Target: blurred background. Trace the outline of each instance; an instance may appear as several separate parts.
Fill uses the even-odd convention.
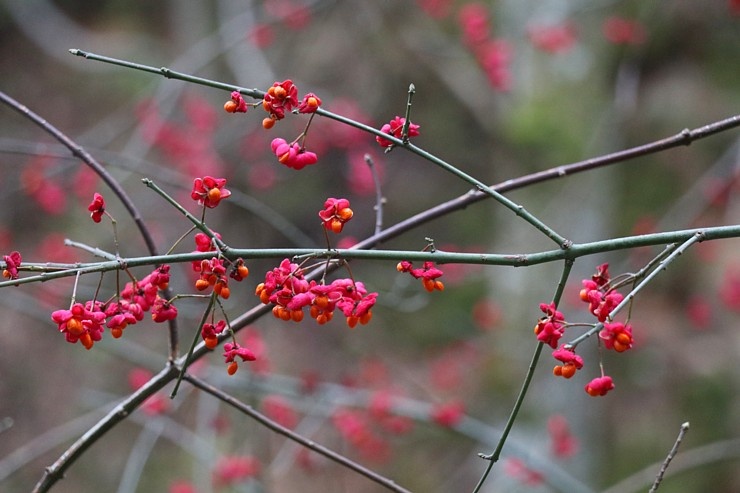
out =
[[[208,215],[208,223],[233,248],[325,247],[317,214],[327,197],[348,197],[356,216],[341,235],[340,247],[373,234],[376,192],[364,155],[369,153],[382,182],[384,227],[467,192],[470,187],[416,156],[397,150],[385,155],[372,137],[321,117],[314,120],[305,145],[319,155],[319,163],[299,172],[278,165],[268,143],[277,136],[292,141],[306,125],[305,115],[286,118],[269,131],[261,127],[262,109],[232,116],[221,109],[229,93],[71,56],[73,48],[262,90],[286,78],[322,98],[324,108],[378,128],[404,111],[409,83],[416,85],[411,120],[422,127],[415,143],[489,184],[648,142],[740,113],[740,2],[724,0],[666,2],[527,0],[260,1],[4,0],[0,3],[0,88],[76,140],[104,164],[134,198],[164,252],[190,227],[183,217],[140,183],[148,176],[195,212],[189,193],[194,176],[225,176],[234,195]],[[541,315],[537,305],[552,298],[562,266],[553,264],[522,268],[443,266],[446,291],[429,293],[390,263],[353,262],[352,274],[380,297],[371,323],[349,331],[340,318],[324,326],[287,323],[266,316],[238,337],[259,353],[258,361],[228,378],[219,352],[198,363],[200,375],[289,427],[384,474],[413,491],[472,491],[485,467],[477,452],[492,452],[535,349],[532,327]],[[740,239],[698,244],[640,294],[631,310],[636,346],[626,353],[600,352],[594,339],[578,346],[587,366],[569,381],[551,376],[553,361],[546,350],[503,456],[482,491],[645,491],[686,420],[692,426],[660,489],[666,492],[738,492],[740,451]],[[121,340],[107,336],[90,351],[64,342],[49,313],[69,306],[73,279],[3,289],[0,356],[0,492],[28,491],[68,445],[167,361],[167,329],[147,321],[129,328]],[[60,492],[381,491],[377,485],[304,450],[186,385],[172,402],[166,389],[90,449],[52,490]],[[676,149],[507,194],[572,241],[584,242],[642,233],[740,223],[738,131],[733,130]],[[4,106],[0,111],[0,251],[20,250],[27,262],[92,262],[90,253],[64,245],[65,238],[113,251],[110,225],[91,223],[86,209],[95,191],[103,192],[118,223],[121,256],[146,256],[144,243],[124,209],[92,173],[29,121]],[[485,200],[383,244],[383,248],[422,250],[430,237],[443,251],[525,253],[553,249],[551,242],[503,208]],[[579,259],[561,307],[570,322],[593,322],[577,293],[599,264],[609,262],[612,275],[636,271],[661,250],[647,248]],[[249,260],[250,278],[233,288],[226,307],[233,318],[258,303],[253,289],[277,260]],[[182,341],[189,341],[203,309],[202,302],[178,301]],[[607,397],[590,398],[582,387],[599,373],[599,359],[617,386]],[[174,292],[193,292],[189,265],[172,266]],[[100,279],[89,275],[78,282],[77,300],[92,299]],[[101,291],[115,293],[115,277],[104,276]],[[189,237],[176,251],[195,250]]]

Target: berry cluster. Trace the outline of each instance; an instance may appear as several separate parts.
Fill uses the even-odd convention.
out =
[[[256,294],[264,304],[272,303],[274,316],[283,320],[299,322],[304,318],[303,308],[308,308],[309,315],[320,324],[325,324],[331,320],[336,309],[342,312],[349,327],[354,328],[358,323],[365,324],[369,322],[372,316],[371,310],[375,304],[378,293],[369,293],[362,282],[356,282],[351,278],[337,279],[328,284],[305,280],[303,268],[285,258],[279,266],[266,274],[265,281],[257,286]]]
[[[279,138],[274,138],[271,143],[271,148],[280,163],[292,169],[299,170],[308,165],[317,164],[318,158],[316,154],[307,150],[295,141],[288,143],[285,139]]]
[[[631,348],[633,344],[632,327],[627,324],[611,321],[611,314],[618,305],[623,302],[624,296],[616,290],[618,286],[610,276],[607,263],[597,266],[596,273],[590,278],[582,281],[583,288],[580,292],[580,299],[588,304],[589,312],[597,318],[599,324],[586,324],[598,330],[599,340],[606,349],[621,353]],[[549,304],[541,303],[540,308],[545,315],[537,323],[534,330],[538,340],[554,348],[552,355],[560,364],[554,367],[553,374],[568,379],[584,366],[583,358],[575,353],[575,344],[558,344],[569,325],[554,303]],[[603,396],[615,387],[612,378],[603,374],[602,369],[602,375],[594,379],[585,386],[586,393],[593,396]]]
[[[113,338],[120,338],[125,328],[142,320],[145,313],[151,311],[151,317],[156,322],[163,322],[173,319],[177,316],[177,309],[171,302],[159,296],[159,291],[166,289],[169,282],[169,265],[161,265],[148,275],[141,279],[128,282],[119,294],[106,301],[91,300],[84,303],[73,302],[69,309],[57,310],[53,312],[51,318],[58,326],[58,330],[63,333],[67,342],[74,343],[79,342],[88,350],[92,348],[95,342],[101,341],[105,326],[109,329]]]
[[[422,284],[427,291],[432,292],[435,290],[444,291],[444,284],[438,278],[442,276],[443,272],[430,261],[425,261],[421,268],[414,268],[412,263],[404,260],[398,263],[396,269],[400,272],[408,273],[413,277],[417,279],[421,279]]]
[[[353,212],[347,199],[343,198],[338,199],[334,198],[328,198],[324,204],[324,209],[319,212],[319,216],[325,229],[333,232],[337,234],[343,230],[344,224],[350,220],[353,216]]]
[[[224,104],[224,110],[229,113],[247,113],[249,106],[260,106],[269,114],[262,122],[263,129],[271,129],[276,122],[285,118],[288,112],[313,115],[320,108],[322,101],[316,94],[309,92],[300,99],[298,89],[292,80],[288,79],[281,82],[276,81],[265,93],[261,102],[250,104],[246,103],[241,93],[237,91],[231,92],[231,99]],[[308,130],[312,121],[312,117],[302,132],[292,142],[280,137],[271,140],[271,149],[278,162],[292,169],[299,170],[318,162],[317,154],[306,149],[305,141]],[[419,135],[419,125],[409,122],[404,118],[397,116],[381,127],[380,131],[398,139],[406,139]],[[376,142],[387,150],[391,149],[395,143],[381,136],[376,136]]]
[[[292,80],[288,79],[281,82],[276,82],[266,91],[261,102],[252,106],[260,105],[269,115],[261,121],[264,129],[271,129],[276,122],[285,118],[287,112],[295,112],[305,114],[314,114],[322,104],[321,99],[313,93],[309,92],[299,101],[298,89]],[[305,139],[311,120],[310,120],[301,134],[291,142],[281,138],[275,138],[271,143],[271,148],[280,163],[292,169],[299,170],[318,161],[318,157],[315,153],[305,150]],[[231,99],[224,104],[224,110],[229,113],[246,113],[249,106],[238,91],[232,91]]]
[[[352,277],[337,279],[327,284],[323,277],[320,282],[305,279],[303,267],[285,258],[278,266],[266,273],[264,281],[257,286],[255,293],[264,304],[273,304],[273,313],[275,317],[287,321],[301,322],[304,318],[304,309],[308,310],[309,316],[322,325],[332,320],[336,309],[343,313],[348,327],[353,328],[358,324],[367,324],[372,318],[372,309],[376,302],[378,294],[368,292],[363,282],[355,281]],[[347,198],[328,198],[324,204],[324,208],[318,214],[325,231],[338,234],[343,230],[344,226],[355,215]]]
[[[106,302],[95,299],[82,303],[73,300],[69,309],[53,311],[52,318],[69,343],[79,342],[87,349],[91,349],[95,342],[100,341],[106,326],[114,338],[120,338],[125,328],[142,320],[145,312],[151,312],[151,317],[154,322],[160,323],[172,320],[177,317],[178,312],[173,302],[179,295],[170,300],[161,297],[160,292],[167,289],[170,280],[169,265],[160,265],[144,278],[138,280],[134,278]],[[221,240],[220,234],[208,231],[211,234],[197,233],[194,237],[197,252],[215,252],[212,258],[192,262],[192,269],[199,275],[194,286],[199,292],[211,288],[213,297],[227,299],[230,294],[228,283],[230,278],[241,282],[250,272],[241,258],[234,261],[222,258],[217,247]],[[225,188],[226,179],[206,176],[194,180],[191,198],[203,207],[204,215],[206,209],[217,207],[222,200],[230,196],[231,192]],[[224,357],[229,374],[234,374],[238,367],[238,361],[253,361],[257,358],[252,351],[239,345],[235,340],[224,345]],[[219,336],[229,327],[225,320],[215,321],[211,312],[211,322],[204,323],[200,330],[200,335],[210,350],[218,346]],[[99,223],[105,213],[114,222],[113,218],[105,209],[105,201],[102,195],[96,192],[88,208],[94,222]],[[4,257],[6,265],[4,276],[12,279],[17,278],[21,257],[16,251]]]
[[[248,276],[249,270],[241,258],[232,262],[218,255],[211,258],[192,262],[192,270],[200,276],[195,282],[195,289],[201,292],[211,288],[216,295],[223,299],[228,299],[230,295],[230,289],[228,285],[229,278],[240,281]],[[190,197],[205,208],[214,208],[219,205],[220,201],[229,197],[231,193],[226,187],[226,178],[216,178],[209,176],[194,179],[193,189]],[[217,247],[216,243],[221,241],[221,235],[211,231],[212,237],[204,233],[195,233],[194,238],[196,246],[196,252],[212,252],[217,253]]]

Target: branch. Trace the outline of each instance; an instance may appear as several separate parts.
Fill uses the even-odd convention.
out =
[[[663,462],[653,484],[648,492],[649,493],[655,493],[658,489],[668,467],[671,462],[678,452],[678,448],[681,444],[683,438],[689,430],[689,423],[688,421],[681,425],[681,429],[678,433],[678,437],[676,437],[676,443],[673,444],[673,447]]]
[[[677,453],[680,445],[685,435],[689,429],[689,422],[684,422],[681,426],[679,433],[673,446],[666,458],[662,464],[653,484],[648,493],[653,493],[657,490],[670,463]]]
[[[150,396],[161,389],[177,376],[177,367],[169,365],[114,408],[103,418],[94,425],[76,441],[50,466],[46,468],[42,477],[33,490],[33,493],[42,493],[48,491],[57,481],[63,477],[66,470],[90,447],[100,438],[120,422],[124,420]]]
[[[344,123],[376,136],[380,136],[398,146],[421,157],[463,180],[500,203],[558,244],[561,248],[566,249],[570,246],[570,241],[560,235],[520,205],[505,197],[482,182],[443,160],[408,142],[408,136],[404,133],[400,139],[369,126],[327,111],[319,106],[315,113]],[[95,54],[72,48],[69,53],[89,59],[122,66],[133,69],[156,74],[189,82],[230,91],[236,91],[256,99],[263,99],[265,92],[254,89],[247,89],[237,86],[173,71],[167,68],[158,68]],[[413,84],[409,88],[406,114],[408,115],[411,105],[411,99],[415,91]],[[403,131],[407,133],[409,122],[408,117]]]
[[[135,204],[124,189],[92,155],[62,132],[43,118],[0,90],[0,101],[30,120],[41,128],[70,150],[73,156],[77,157],[95,172],[114,193],[122,203],[137,226],[143,238],[149,252],[153,256],[158,254],[158,250],[151,234]],[[177,322],[173,319],[169,321],[169,333],[170,359],[176,358],[178,342]],[[168,299],[173,296],[169,288],[163,291]]]
[[[521,388],[501,436],[495,449],[491,454],[479,454],[479,457],[489,461],[488,465],[472,493],[478,493],[486,480],[491,471],[493,466],[499,459],[503,448],[527,393],[542,351],[544,344],[540,340],[537,344]],[[553,297],[553,302],[557,306],[561,299],[574,262],[573,260],[566,260],[556,291]]]
[[[689,248],[697,242],[703,241],[703,233],[700,230],[686,240],[680,245],[673,249],[670,254],[660,261],[654,270],[649,274],[626,295],[623,299],[608,315],[607,320],[612,321],[614,316],[631,303],[637,293],[653,280],[657,275],[668,267],[668,265],[674,261]],[[604,328],[604,322],[599,322],[592,328],[568,344],[574,348],[581,342]]]
[[[401,261],[433,261],[440,264],[470,264],[494,266],[524,267],[609,252],[664,244],[715,240],[740,237],[740,225],[732,225],[682,230],[624,237],[573,245],[567,250],[559,249],[526,254],[464,253],[442,251],[370,250],[358,250],[361,245],[378,242],[377,237],[383,237],[386,229],[349,249],[314,249],[298,248],[250,249],[228,248],[222,255],[230,260],[244,259],[320,258],[324,259]],[[214,252],[190,252],[166,255],[124,258],[102,262],[71,264],[26,263],[18,270],[25,271],[42,272],[41,274],[0,282],[0,288],[85,274],[117,270],[123,267],[132,267],[189,262],[211,258]]]
[[[532,185],[630,160],[635,158],[652,154],[675,147],[688,145],[697,140],[740,126],[740,114],[691,130],[684,130],[673,136],[646,144],[610,154],[552,168],[505,181],[490,187],[494,191],[502,193],[519,189]],[[488,198],[482,191],[472,190],[467,193],[442,203],[385,229],[382,234],[367,239],[359,243],[355,248],[369,248],[389,239],[394,238],[409,230],[455,211],[462,210],[472,204]],[[352,120],[342,119],[346,124]]]

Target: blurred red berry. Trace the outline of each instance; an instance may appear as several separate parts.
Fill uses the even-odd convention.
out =
[[[431,411],[430,417],[432,421],[443,427],[453,427],[465,416],[465,407],[463,403],[459,401],[454,401],[449,403],[439,404],[434,406]]]
[[[611,16],[606,19],[602,26],[602,30],[605,37],[610,43],[621,45],[638,45],[644,43],[647,38],[647,31],[644,25],[638,21],[615,16]]]

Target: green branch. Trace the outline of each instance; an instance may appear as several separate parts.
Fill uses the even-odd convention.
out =
[[[269,249],[249,249],[227,248],[223,256],[233,261],[240,257],[246,260],[253,259],[307,257],[338,259],[400,261],[433,261],[439,264],[469,264],[520,267],[578,258],[607,252],[686,241],[698,235],[704,241],[740,237],[740,225],[733,225],[640,235],[573,245],[567,250],[553,250],[527,254],[462,253],[442,251],[438,249],[433,252],[409,251],[402,250],[316,249],[283,248]],[[40,282],[82,274],[115,270],[121,268],[189,262],[211,258],[214,252],[191,252],[175,254],[128,258],[94,263],[56,264],[25,262],[20,269],[43,273],[38,275],[0,282],[0,288],[35,282]]]
[[[609,314],[608,320],[612,321],[614,316],[631,303],[635,296],[661,272],[665,269],[691,246],[696,243],[704,240],[704,232],[698,231],[673,250],[667,257],[659,262],[655,269],[651,272],[636,286],[623,299]],[[600,322],[580,336],[569,343],[569,346],[575,347],[581,342],[603,329],[604,324]]]
[[[392,142],[396,146],[402,147],[440,167],[473,186],[511,210],[517,215],[558,244],[560,248],[567,249],[570,245],[570,241],[553,230],[540,220],[527,211],[524,207],[508,199],[485,184],[445,161],[408,142],[408,137],[407,133],[410,122],[407,117],[403,130],[404,133],[400,139],[374,128],[355,121],[318,108],[316,114],[336,120]],[[103,56],[72,48],[69,53],[92,60],[99,61],[189,82],[220,89],[231,91],[236,91],[257,99],[263,99],[265,92],[254,89],[247,89],[237,86],[194,76],[174,71],[164,67],[158,68]],[[412,95],[416,92],[413,84],[409,86],[406,114],[410,111]]]
[[[506,441],[520,410],[534,375],[544,344],[542,341],[538,342],[531,360],[521,388],[497,445],[494,451],[490,454],[479,454],[480,457],[489,461],[487,467],[475,488],[473,493],[478,493],[486,480],[491,471],[493,466],[499,459]],[[572,260],[566,260],[564,264],[562,273],[553,298],[553,302],[556,306],[559,305],[563,292],[571,271],[574,261]]]

